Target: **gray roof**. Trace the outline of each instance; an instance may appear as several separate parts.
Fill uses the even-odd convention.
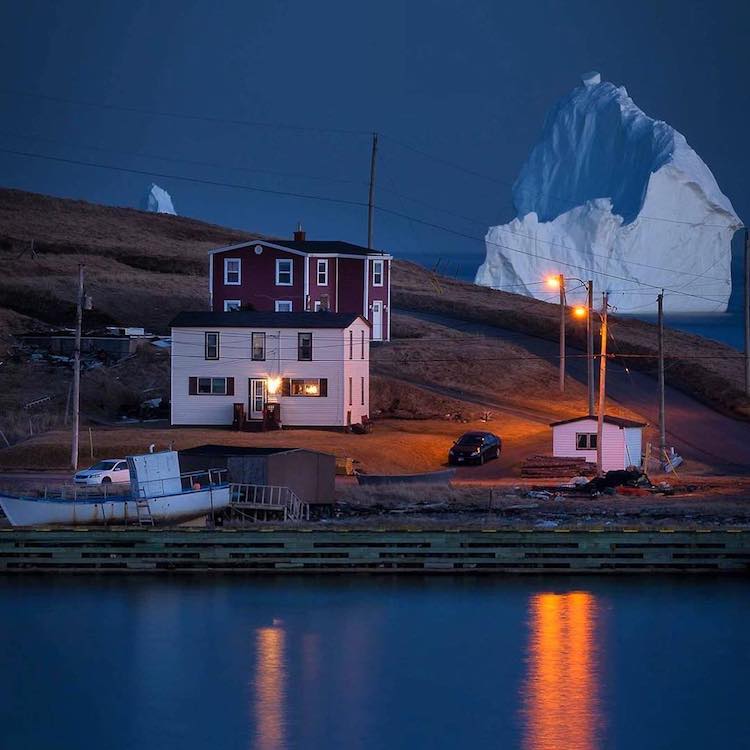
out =
[[[275,328],[344,329],[362,316],[351,313],[335,313],[327,311],[315,312],[267,312],[234,310],[226,312],[196,311],[187,311],[179,313],[170,323],[171,328],[189,327],[212,328],[236,327],[249,328]]]
[[[645,427],[647,423],[614,416],[605,415],[602,420],[606,423],[616,425],[622,428],[629,427]],[[550,423],[552,427],[576,422],[586,420],[597,420],[597,415],[586,415],[578,417]]]

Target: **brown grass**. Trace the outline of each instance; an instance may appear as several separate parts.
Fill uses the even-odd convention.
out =
[[[464,424],[440,420],[415,421],[405,420],[385,420],[377,422],[371,434],[357,435],[321,430],[290,430],[262,433],[240,433],[229,429],[211,428],[151,428],[147,426],[93,428],[95,459],[145,452],[152,442],[160,449],[165,449],[171,444],[177,450],[208,443],[242,446],[267,446],[304,447],[355,459],[361,469],[369,473],[407,473],[436,470],[445,466],[449,446],[464,432],[471,429],[491,429],[501,434],[507,446],[522,454],[537,451],[550,440],[548,428],[516,418],[508,418],[496,423],[475,422]],[[54,431],[28,440],[9,449],[0,450],[0,469],[66,468],[69,459],[70,433],[66,431]],[[81,461],[89,461],[88,435],[82,435]]]
[[[479,322],[553,340],[558,336],[558,306],[549,303],[441,277],[414,263],[397,260],[393,274],[392,301],[395,307],[444,314],[468,321]],[[665,332],[666,378],[667,382],[711,406],[735,417],[750,419],[750,400],[742,392],[744,377],[741,357],[737,351],[723,344],[668,328]],[[612,351],[641,356],[627,360],[628,366],[650,372],[656,372],[657,326],[635,319],[611,316]],[[569,330],[569,343],[585,351],[585,324],[571,319]]]

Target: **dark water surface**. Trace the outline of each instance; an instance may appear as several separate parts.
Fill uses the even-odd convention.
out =
[[[0,746],[1,750],[160,748],[261,748],[523,748],[527,750],[593,750],[597,748],[750,748],[750,581],[743,579],[681,578],[368,578],[326,577],[157,579],[62,577],[0,579]]]

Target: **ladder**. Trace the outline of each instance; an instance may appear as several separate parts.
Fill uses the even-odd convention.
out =
[[[142,526],[151,525],[149,526],[154,526],[154,520],[150,510],[148,499],[142,498],[136,498],[136,511],[138,519],[138,523]]]

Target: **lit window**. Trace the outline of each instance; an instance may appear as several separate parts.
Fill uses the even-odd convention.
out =
[[[276,259],[276,285],[291,286],[293,282],[292,259]]]
[[[264,361],[265,359],[266,333],[254,332],[251,335],[251,356],[253,361]]]
[[[312,352],[312,333],[298,333],[298,360],[303,361],[309,361],[313,359]]]
[[[383,286],[383,271],[384,261],[380,260],[373,260],[373,286]]]
[[[239,310],[241,306],[241,300],[224,300],[224,311],[227,312],[232,311]]]
[[[284,378],[282,385],[282,395],[293,397],[327,397],[327,378],[322,378],[308,379]]]
[[[317,259],[317,286],[328,286],[328,259]]]
[[[241,285],[241,260],[236,258],[224,258],[224,285]]]
[[[292,301],[288,300],[275,300],[275,312],[292,312]]]
[[[205,332],[205,360],[219,360],[219,332]]]
[[[597,450],[597,433],[576,433],[576,446],[577,450]]]

